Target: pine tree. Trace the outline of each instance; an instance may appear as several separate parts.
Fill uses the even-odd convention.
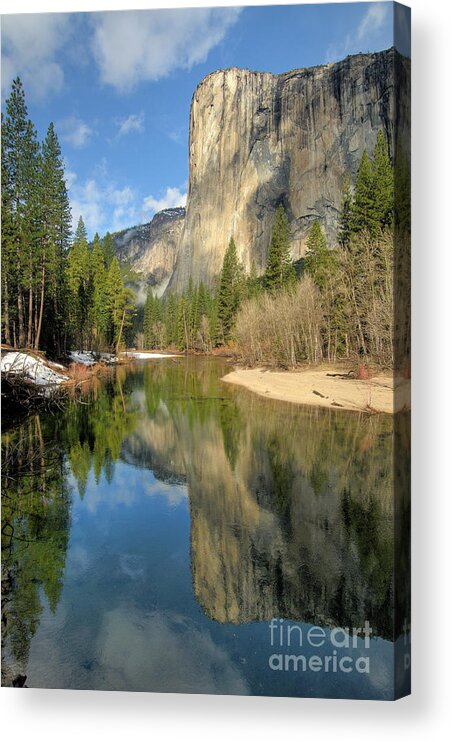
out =
[[[30,329],[26,334],[27,322],[27,307],[25,301],[28,296],[28,326],[31,330],[30,306],[33,314],[34,274],[36,251],[36,215],[38,160],[39,148],[35,128],[29,118],[22,84],[19,77],[13,81],[10,97],[5,102],[6,115],[2,122],[2,190],[6,189],[5,200],[8,204],[9,214],[6,218],[5,246],[8,258],[14,263],[14,272],[9,276],[14,279],[14,286],[7,286],[5,315],[10,319],[10,303],[16,295],[17,340],[20,346],[24,346],[30,334]]]
[[[65,313],[66,292],[65,287],[65,265],[71,230],[71,216],[64,175],[64,169],[59,142],[52,123],[51,122],[42,146],[42,155],[40,159],[39,198],[40,242],[38,273],[39,284],[36,304],[39,308],[35,342],[35,348],[39,347],[44,314],[46,319],[47,330],[44,334],[46,347],[58,353],[61,352],[66,320]]]
[[[26,276],[27,287],[25,293],[25,313],[26,343],[27,347],[32,347],[35,343],[34,335],[39,331],[38,324],[39,308],[42,304],[38,297],[41,293],[42,283],[38,277],[41,271],[42,255],[43,248],[41,238],[43,231],[43,225],[41,213],[40,176],[43,160],[34,125],[29,121],[30,136],[28,152],[26,156],[27,162],[26,168],[28,185],[28,191],[24,211],[23,228],[24,248],[22,252],[22,258]]]
[[[264,284],[266,289],[270,291],[278,290],[295,284],[296,280],[296,275],[292,264],[290,250],[290,228],[287,216],[281,203],[276,210],[266,269],[264,276]]]
[[[187,323],[188,343],[188,347],[192,348],[194,344],[194,340],[196,332],[197,320],[197,290],[194,286],[192,276],[190,276],[188,286],[185,295],[185,299]]]
[[[349,243],[352,232],[353,206],[353,196],[351,186],[351,179],[349,173],[346,173],[343,184],[341,208],[340,211],[338,225],[338,242],[342,247],[346,247]]]
[[[57,186],[55,195],[57,201],[56,216],[58,227],[58,232],[56,248],[56,268],[55,273],[52,277],[53,283],[53,290],[55,351],[60,355],[67,338],[67,308],[68,294],[65,269],[72,236],[72,217],[62,156],[58,140],[56,139],[55,159],[56,173],[55,181]]]
[[[396,148],[394,175],[394,221],[397,238],[409,235],[411,228],[411,182],[410,163],[404,151],[400,141],[398,141]]]
[[[89,254],[86,229],[82,218],[80,215],[73,243],[69,252],[66,271],[69,297],[69,312],[72,335],[78,346],[82,351],[87,338],[87,324],[89,305],[89,283],[90,277]]]
[[[178,306],[177,321],[177,346],[180,351],[184,351],[188,350],[188,334],[187,319],[186,304],[184,296],[181,296],[179,300]]]
[[[221,344],[222,338],[222,331],[218,311],[219,313],[219,288],[221,276],[218,276],[215,280],[214,288],[211,297],[209,305],[209,333],[212,343],[215,347]]]
[[[246,297],[250,299],[255,298],[260,295],[261,291],[261,283],[257,272],[257,268],[255,260],[253,260],[251,266],[250,274],[246,277],[246,290],[245,288]]]
[[[373,164],[375,211],[375,217],[381,228],[389,227],[393,224],[394,201],[394,175],[393,170],[389,156],[388,146],[383,131],[379,130],[375,147]]]
[[[199,345],[200,342],[200,349],[204,351],[211,349],[211,340],[209,316],[210,310],[210,293],[202,281],[198,286],[197,305],[197,315],[198,315],[196,340]]]
[[[153,349],[157,347],[159,343],[156,330],[157,326],[162,320],[162,310],[159,299],[153,293],[152,289],[149,289],[146,300],[144,310],[144,333],[145,347],[148,349]]]
[[[136,297],[132,289],[123,286],[122,297],[121,295],[122,305],[121,320],[119,326],[119,328],[115,337],[115,350],[116,356],[120,351],[121,347],[128,328],[132,326],[133,322],[133,318],[136,310]]]
[[[165,309],[165,320],[167,341],[169,345],[177,344],[177,320],[178,302],[177,297],[173,291],[169,291],[166,298]]]
[[[123,297],[124,288],[119,263],[116,257],[112,261],[107,275],[106,290],[107,304],[109,315],[109,320],[110,328],[109,339],[112,346],[117,344],[121,322],[124,303],[124,295]]]
[[[238,258],[236,246],[233,238],[231,238],[224,257],[220,279],[218,294],[218,317],[221,327],[224,341],[227,342],[230,338],[231,331],[235,316],[239,306],[243,289],[243,271]]]
[[[11,333],[20,345],[42,347],[54,354],[60,354],[65,343],[67,313],[65,304],[66,298],[65,266],[71,231],[71,218],[60,148],[52,123],[41,148],[38,142],[35,128],[29,119],[21,80],[17,78],[13,83],[10,97],[6,103],[6,117],[2,121],[2,262],[5,273],[3,280],[3,298],[5,322],[5,338],[11,341]],[[17,297],[17,304],[13,305],[12,296]]]
[[[152,298],[152,292],[149,290],[147,294],[146,299],[144,306],[143,321],[144,349],[150,349],[150,310],[150,305]]]
[[[329,250],[325,236],[318,220],[315,220],[306,240],[307,251],[304,260],[304,269],[313,279],[315,284],[321,289],[325,287],[328,279],[328,275],[331,268],[333,252]]]
[[[16,278],[14,257],[15,247],[14,243],[13,200],[13,194],[11,185],[8,181],[7,161],[5,155],[4,119],[1,113],[2,126],[1,149],[1,235],[2,239],[1,260],[2,287],[4,339],[7,344],[12,343],[11,324],[14,314],[14,309],[12,301]]]
[[[110,267],[112,261],[115,256],[114,238],[108,231],[102,241],[102,249],[104,257],[104,262],[107,272]]]
[[[379,223],[377,212],[375,205],[375,195],[374,178],[371,160],[369,158],[367,151],[364,150],[360,163],[357,174],[355,189],[355,195],[351,218],[352,229],[354,233],[358,233],[364,230],[368,230],[373,236],[378,229]]]
[[[106,281],[106,306],[108,314],[109,326],[108,338],[117,355],[119,353],[127,328],[131,326],[136,307],[135,300],[135,294],[131,289],[124,286],[118,259],[114,257],[108,270]]]
[[[197,310],[200,321],[203,316],[208,316],[209,310],[209,293],[206,287],[202,281],[198,287],[198,293]]]
[[[309,233],[306,244],[308,249],[304,261],[304,271],[310,276],[320,292],[322,299],[321,311],[323,315],[324,327],[323,326],[324,343],[323,352],[328,360],[335,360],[338,347],[342,347],[344,334],[343,307],[342,296],[339,277],[339,255],[336,249],[330,250],[320,224],[316,219]]]
[[[88,244],[87,231],[82,216],[80,216],[77,225],[76,231],[74,237],[74,244],[80,244],[84,243]]]
[[[107,272],[105,268],[104,257],[100,240],[99,235],[96,233],[93,239],[93,243],[90,256],[90,281],[92,288],[92,317],[94,333],[97,348],[100,349],[104,345],[108,329],[109,320],[108,313],[107,280]]]

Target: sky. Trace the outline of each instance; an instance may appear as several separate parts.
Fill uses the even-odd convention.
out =
[[[310,5],[196,8],[86,13],[3,15],[1,19],[2,62],[2,111],[13,78],[19,74],[24,85],[29,114],[43,140],[50,122],[54,123],[62,147],[74,225],[82,214],[91,239],[97,230],[100,235],[149,221],[158,210],[185,205],[188,175],[188,128],[190,103],[195,87],[208,72],[232,66],[275,73],[335,61],[353,53],[382,50],[393,45],[393,4],[387,2]],[[409,54],[406,38],[402,34],[400,51]]]

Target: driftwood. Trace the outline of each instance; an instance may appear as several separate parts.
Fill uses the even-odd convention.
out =
[[[326,376],[332,377],[347,378],[353,378],[355,374],[356,373],[352,370],[348,371],[350,372],[344,373],[326,373]]]
[[[324,399],[328,399],[329,398],[325,395],[324,395],[318,391],[317,390],[313,390],[313,394],[320,397],[320,398]]]

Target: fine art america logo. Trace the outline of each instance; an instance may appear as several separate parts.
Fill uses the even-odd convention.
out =
[[[303,627],[299,625],[287,623],[282,619],[272,619],[269,625],[270,637],[270,645],[274,651],[269,658],[269,668],[274,671],[305,672],[346,673],[357,672],[363,674],[370,674],[370,658],[368,654],[358,653],[357,650],[369,650],[372,629],[368,621],[363,622],[365,626],[351,629],[338,627],[325,629],[317,626]],[[301,653],[294,653],[301,649]]]

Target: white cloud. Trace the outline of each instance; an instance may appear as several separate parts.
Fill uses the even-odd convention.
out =
[[[108,201],[116,206],[125,206],[133,202],[134,198],[134,192],[130,186],[126,186],[122,189],[116,189],[110,186],[107,190],[107,195]]]
[[[20,75],[27,94],[37,98],[44,98],[48,93],[60,91],[64,82],[64,75],[60,60],[61,52],[73,32],[74,20],[73,15],[63,14],[26,14],[22,15],[3,15],[1,20],[2,26],[2,88],[7,89],[15,76]]]
[[[249,694],[249,689],[240,669],[231,659],[227,652],[213,641],[209,631],[201,628],[185,615],[158,612],[146,613],[131,607],[127,609],[120,606],[104,612],[92,656],[103,658],[100,665],[95,664],[90,676],[96,687],[108,685],[119,690],[204,693]],[[69,641],[69,647],[74,646],[74,641]],[[118,569],[119,565],[115,563],[113,568]]]
[[[118,122],[118,138],[126,135],[134,131],[140,133],[144,132],[144,112],[140,112],[139,114],[130,114],[127,118],[123,120]]]
[[[102,157],[100,161],[94,166],[93,170],[93,174],[103,179],[107,178],[108,172],[108,163],[106,157]]]
[[[364,16],[358,27],[356,36],[358,40],[362,40],[366,38],[367,35],[372,35],[379,31],[383,27],[390,9],[388,3],[377,3],[371,5]]]
[[[81,184],[77,183],[76,175],[69,188],[69,196],[72,212],[72,217],[73,229],[75,230],[79,217],[82,216],[86,227],[90,236],[96,231],[101,230],[106,218],[106,215],[103,207],[104,203],[103,193],[94,179],[90,179]]]
[[[343,40],[336,45],[331,45],[328,49],[326,55],[328,61],[336,61],[342,59],[348,55],[355,53],[381,49],[392,44],[392,25],[390,22],[390,14],[392,11],[392,4],[387,2],[365,4],[368,6],[361,20],[355,28],[347,34]]]
[[[121,231],[128,228],[136,223],[137,219],[136,209],[132,206],[125,208],[121,206],[114,209],[109,226],[109,231]]]
[[[170,208],[185,206],[187,196],[187,192],[181,192],[177,187],[167,187],[164,195],[160,198],[156,198],[151,195],[145,198],[143,202],[143,206],[142,210],[144,218],[154,213]]]
[[[157,212],[165,209],[185,205],[187,182],[180,187],[168,187],[160,198],[149,196],[142,201],[135,189],[127,184],[118,186],[110,177],[106,163],[104,159],[98,165],[94,165],[92,169],[93,176],[80,182],[76,173],[72,170],[66,160],[66,181],[72,213],[72,223],[75,230],[79,217],[82,216],[90,238],[97,232],[102,235],[109,231],[120,231],[148,220]]]
[[[99,66],[102,81],[122,91],[130,90],[139,82],[147,80],[158,80],[177,68],[190,69],[193,65],[205,61],[210,50],[222,40],[230,27],[236,22],[241,11],[237,8],[196,8],[192,9],[110,12],[97,14],[92,18],[95,26],[92,50]]]
[[[137,219],[137,215],[135,205],[135,194],[132,188],[126,186],[122,189],[108,188],[105,195],[107,203],[112,204],[114,207],[110,227],[110,231],[119,231],[128,227],[135,223]]]
[[[86,146],[94,133],[94,130],[84,121],[74,116],[70,116],[59,123],[58,129],[61,133],[62,139],[71,145],[73,148],[80,149]]]
[[[167,135],[171,141],[178,145],[186,146],[187,142],[188,136],[186,128],[181,127],[174,130],[166,131]]]
[[[65,174],[66,186],[68,190],[72,188],[77,179],[77,174],[71,170],[65,169]]]
[[[76,226],[81,215],[91,237],[96,231],[102,234],[108,231],[118,231],[136,223],[138,216],[137,210],[135,205],[136,195],[133,189],[127,185],[122,188],[117,188],[113,185],[101,183],[94,178],[90,178],[82,183],[78,182],[76,173],[67,170],[66,179],[72,212],[73,230]]]

